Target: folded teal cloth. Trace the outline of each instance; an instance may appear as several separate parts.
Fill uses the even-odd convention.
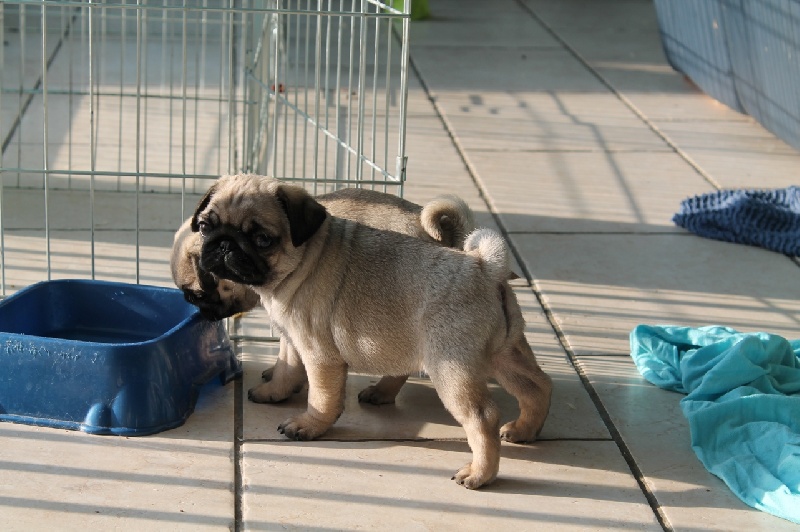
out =
[[[692,448],[705,467],[724,481],[742,501],[753,507],[800,524],[800,340],[789,341],[779,336],[766,333],[740,333],[727,327],[713,326],[699,328],[639,325],[630,333],[631,356],[644,379],[662,388],[687,394],[681,401],[681,408],[689,423]]]

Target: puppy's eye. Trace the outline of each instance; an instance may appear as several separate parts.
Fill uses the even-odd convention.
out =
[[[261,249],[267,249],[273,245],[274,241],[270,236],[264,233],[258,233],[255,237],[254,241],[256,246]]]
[[[199,221],[198,224],[198,229],[200,233],[202,236],[206,236],[208,233],[210,229],[210,224],[206,221]]]

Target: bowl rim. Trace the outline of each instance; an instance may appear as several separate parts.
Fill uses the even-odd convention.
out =
[[[197,307],[185,301],[180,290],[176,288],[137,283],[91,279],[68,278],[37,281],[0,300],[0,306],[5,305],[9,301],[15,300],[29,292],[47,285],[59,284],[90,285],[97,285],[109,287],[118,287],[127,289],[168,292],[173,292],[181,295],[180,302],[193,309],[190,314],[170,329],[155,337],[140,341],[130,342],[98,342],[83,340],[69,339],[31,334],[27,334],[4,331],[0,331],[0,336],[6,336],[30,339],[41,339],[54,342],[66,342],[71,344],[86,345],[121,346],[141,346],[156,343],[173,335],[180,329],[190,326],[192,321],[205,321]]]

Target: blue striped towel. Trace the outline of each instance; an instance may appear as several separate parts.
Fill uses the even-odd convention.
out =
[[[709,238],[731,242],[758,246],[792,256],[800,256],[800,187],[791,186],[783,189],[767,190],[725,190],[689,198],[682,202],[678,213],[673,216],[673,222],[698,235]]]
[[[715,326],[695,328],[675,326],[655,326],[639,325],[630,334],[631,355],[639,371],[646,380],[662,388],[687,394],[679,403],[689,425],[693,450],[706,469],[723,480],[741,500],[750,506],[800,524],[800,340],[789,341],[777,335],[765,333],[740,333],[727,327]]]

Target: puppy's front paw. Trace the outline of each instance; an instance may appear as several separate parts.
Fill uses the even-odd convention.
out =
[[[495,471],[480,471],[470,463],[461,468],[451,479],[454,480],[460,485],[461,485],[468,489],[476,489],[486,485],[495,480],[497,472]]]
[[[375,405],[390,404],[395,403],[396,393],[388,394],[384,392],[375,385],[370,385],[358,393],[358,401],[362,403],[367,403]]]
[[[268,382],[273,379],[272,378],[275,370],[274,366],[263,371],[261,377],[264,382]]]
[[[322,422],[305,413],[288,419],[278,426],[278,431],[290,439],[300,441],[305,441],[314,439],[320,436],[326,432],[331,424]]]
[[[281,386],[277,385],[274,381],[268,381],[248,390],[248,399],[257,403],[278,403],[287,400],[296,390],[291,387]]]

